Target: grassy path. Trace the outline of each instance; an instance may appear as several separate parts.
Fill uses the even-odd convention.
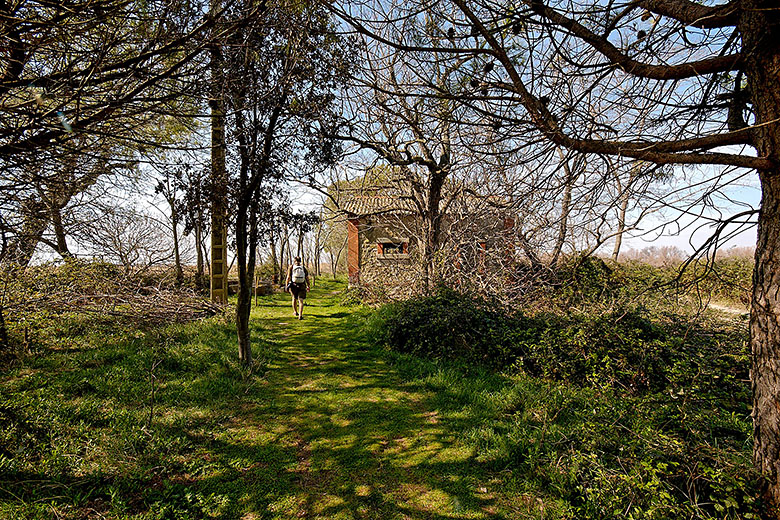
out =
[[[256,447],[255,462],[246,469],[246,481],[261,488],[247,496],[245,519],[262,518],[395,519],[504,518],[515,517],[502,508],[490,478],[473,459],[472,449],[458,441],[448,421],[442,421],[434,405],[434,395],[416,383],[405,382],[396,369],[382,360],[377,352],[360,342],[352,310],[338,306],[333,284],[324,282],[310,294],[303,321],[293,319],[287,294],[265,298],[252,314],[270,342],[279,348],[264,379],[264,399],[254,405],[246,406],[226,434],[232,441]]]

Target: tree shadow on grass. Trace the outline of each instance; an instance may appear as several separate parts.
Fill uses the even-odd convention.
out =
[[[433,398],[421,385],[402,382],[393,368],[377,357],[377,352],[360,343],[359,338],[346,339],[350,334],[350,324],[336,321],[331,327],[308,326],[297,328],[281,353],[283,369],[271,376],[275,380],[268,388],[276,405],[276,417],[289,426],[291,439],[298,453],[298,463],[293,471],[297,476],[287,494],[257,514],[279,514],[278,506],[289,508],[280,517],[365,518],[504,518],[495,508],[495,498],[485,491],[485,482],[491,477],[483,465],[474,460],[471,450],[456,441],[456,435],[445,422],[439,421],[433,408]],[[264,327],[273,327],[279,318],[273,316],[260,320]],[[254,421],[265,421],[264,411],[258,408]],[[328,314],[333,317],[348,313]]]
[[[350,313],[344,312],[340,312],[332,314],[322,313],[316,314],[309,312],[305,312],[305,318],[318,318],[325,319],[329,320],[340,319],[350,316]]]
[[[312,309],[328,321],[309,320],[294,322],[281,333],[278,322],[286,321],[287,299],[275,294],[258,309],[266,315],[255,322],[262,327],[264,342],[257,342],[258,355],[268,355],[270,369],[264,378],[239,373],[234,361],[234,330],[223,324],[207,325],[205,334],[180,333],[180,350],[161,352],[166,361],[160,365],[157,409],[151,431],[141,430],[146,412],[145,387],[139,383],[153,357],[118,358],[91,371],[94,389],[80,389],[97,397],[110,395],[118,415],[97,434],[106,436],[99,442],[114,443],[111,462],[80,474],[39,465],[40,471],[9,472],[0,479],[0,512],[6,503],[29,514],[28,504],[39,503],[64,511],[93,510],[108,517],[149,514],[167,518],[369,518],[394,519],[504,518],[494,496],[484,491],[491,474],[456,437],[465,426],[437,417],[435,397],[420,384],[405,382],[395,369],[362,341],[350,312],[312,304]],[[131,381],[116,379],[116,373]]]

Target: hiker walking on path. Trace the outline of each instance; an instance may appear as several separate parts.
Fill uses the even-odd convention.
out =
[[[286,285],[292,296],[292,304],[295,315],[299,320],[303,320],[303,311],[306,295],[310,289],[307,269],[301,263],[301,257],[295,257],[294,264],[288,270],[286,281]]]

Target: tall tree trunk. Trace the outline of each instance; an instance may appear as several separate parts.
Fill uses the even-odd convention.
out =
[[[242,113],[238,111],[235,117],[241,162],[239,174],[239,198],[236,216],[236,235],[239,288],[237,300],[236,317],[239,346],[239,358],[245,366],[252,366],[251,342],[249,324],[251,305],[252,288],[258,241],[258,217],[259,205],[258,201],[260,185],[267,172],[267,165],[265,160],[260,160],[260,166],[251,164],[250,158],[253,154],[257,135],[247,131],[248,126],[245,122]],[[268,125],[263,130],[263,151],[260,157],[264,159],[270,156],[276,124],[282,111],[283,102],[273,109]]]
[[[211,167],[212,189],[211,212],[211,249],[210,290],[212,301],[227,302],[227,232],[226,227],[227,205],[227,180],[225,152],[225,118],[223,84],[223,63],[220,42],[212,42],[210,49],[210,88],[209,103],[211,114]],[[215,14],[220,8],[219,0],[210,0],[210,11]]]
[[[439,245],[441,226],[440,206],[443,186],[447,173],[443,168],[430,172],[430,184],[428,188],[426,209],[423,224],[422,258],[423,280],[423,287],[426,293],[430,292],[436,277],[436,272],[434,264],[435,258]]]
[[[271,234],[270,244],[272,267],[272,284],[277,285],[279,284],[279,265],[277,259],[276,238]]]
[[[772,173],[763,173],[761,177],[763,194],[758,230],[751,304],[750,335],[752,356],[751,377],[753,396],[754,445],[754,460],[757,468],[765,478],[762,496],[769,507],[765,518],[780,518],[780,416],[780,303],[776,297],[780,283],[780,170]]]
[[[756,467],[763,477],[761,493],[765,506],[762,518],[780,518],[780,302],[777,295],[780,290],[780,166],[776,166],[772,169],[758,171],[762,189],[762,199],[759,217],[750,318],[750,338],[752,355],[751,376],[753,395],[754,449],[753,455]],[[752,95],[755,127],[752,131],[758,156],[771,158],[780,165],[780,90],[780,47],[776,44],[780,39],[780,14],[775,0],[745,0],[741,6],[739,27],[743,42],[742,54],[746,61],[745,71]]]
[[[254,267],[256,256],[257,234],[257,203],[252,201],[248,208],[240,203],[236,216],[236,250],[238,269],[239,288],[237,297],[236,314],[237,333],[239,348],[239,360],[246,366],[251,366],[252,360],[251,341],[249,323],[251,308],[252,283],[254,275]],[[249,223],[249,230],[246,229]]]
[[[279,284],[281,285],[285,283],[286,270],[285,261],[285,257],[286,235],[286,226],[284,229],[284,236],[280,236],[280,261],[279,259],[280,267],[280,277]]]

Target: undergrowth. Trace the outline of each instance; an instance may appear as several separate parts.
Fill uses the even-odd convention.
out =
[[[235,341],[235,329],[226,319],[217,317],[204,322],[148,328],[108,318],[59,313],[53,320],[39,314],[36,318],[36,342],[4,368],[0,404],[0,518],[47,519],[57,510],[57,518],[84,518],[85,510],[107,517],[160,518],[206,518],[224,510],[224,499],[217,495],[204,496],[182,475],[197,475],[208,471],[210,446],[215,432],[234,416],[236,406],[251,400],[250,390],[271,360],[273,349],[257,337],[254,345],[257,362],[251,374],[238,363],[237,356],[223,347]]]
[[[750,415],[749,356],[746,321],[705,314],[663,300],[667,295],[643,291],[627,270],[614,271],[598,260],[559,284],[552,305],[547,294],[540,306],[509,311],[493,303],[440,286],[433,294],[383,306],[367,319],[366,332],[375,345],[391,347],[402,366],[415,365],[421,379],[448,405],[462,408],[482,421],[465,435],[478,449],[481,459],[516,475],[518,486],[548,490],[560,502],[557,509],[564,518],[752,518],[756,511],[755,492],[757,481],[751,465],[752,425]]]
[[[475,448],[478,462],[489,465],[495,471],[510,475],[507,485],[517,494],[541,497],[545,504],[540,518],[594,519],[730,519],[755,518],[755,476],[751,469],[750,426],[749,415],[720,407],[720,403],[690,396],[661,393],[633,397],[611,388],[584,388],[520,374],[501,374],[453,362],[435,362],[406,354],[392,354],[396,365],[411,381],[423,384],[434,393],[440,414],[455,416],[465,426],[461,439]]]

